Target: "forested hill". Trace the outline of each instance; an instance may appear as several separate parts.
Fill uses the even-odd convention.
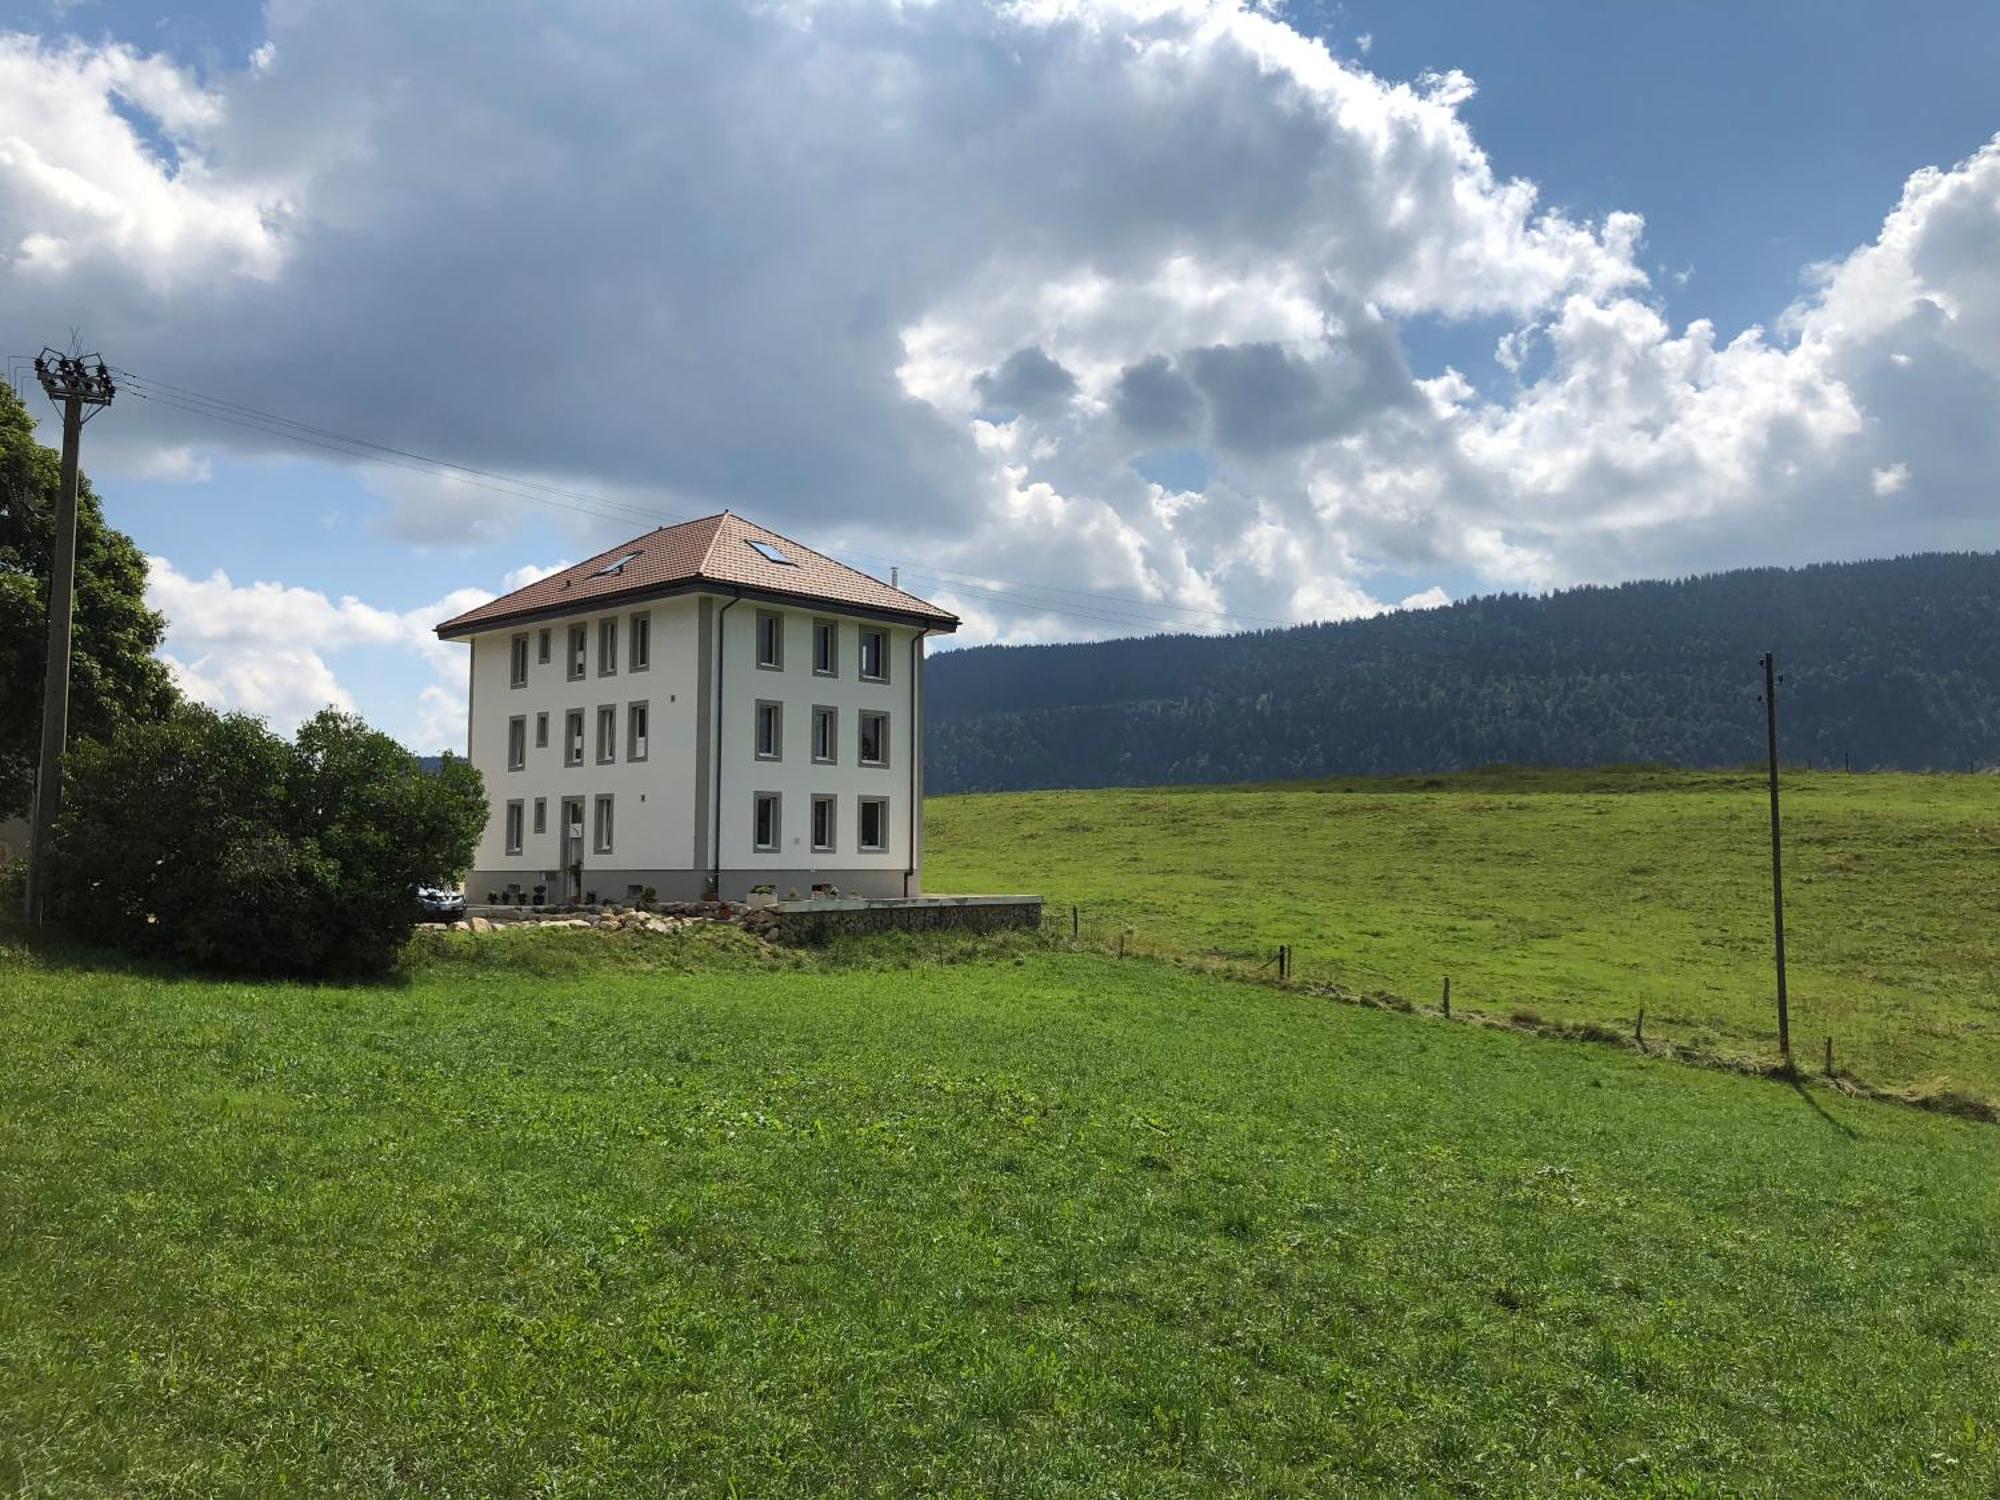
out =
[[[1779,694],[1784,759],[1860,768],[1957,769],[2000,762],[2000,554],[1929,554],[1881,561],[1738,571],[1678,580],[1580,588],[1543,597],[1497,596],[1366,620],[1224,636],[1171,635],[1090,644],[977,648],[937,654],[928,666],[925,762],[931,792],[1265,779],[1454,769],[1501,762],[1571,765],[1642,761],[1704,766],[1747,763],[1765,754],[1759,655],[1775,648],[1785,680]]]

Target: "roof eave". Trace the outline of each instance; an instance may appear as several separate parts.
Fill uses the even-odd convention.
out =
[[[908,611],[832,599],[809,593],[794,593],[746,584],[728,583],[697,577],[635,590],[597,595],[586,601],[567,601],[523,610],[507,611],[471,621],[458,617],[433,627],[439,640],[461,640],[515,626],[697,593],[705,593],[806,607],[911,626],[933,633],[955,633],[961,621],[946,612]]]

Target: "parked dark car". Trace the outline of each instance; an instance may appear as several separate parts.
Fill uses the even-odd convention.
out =
[[[464,918],[466,911],[466,901],[463,893],[436,887],[419,887],[415,895],[421,919],[429,921],[454,921]]]

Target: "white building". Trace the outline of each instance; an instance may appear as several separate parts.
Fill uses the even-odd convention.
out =
[[[712,890],[737,901],[768,883],[780,898],[831,886],[844,895],[919,895],[922,842],[922,676],[926,636],[956,630],[956,616],[729,513],[654,531],[439,625],[438,636],[471,644],[468,758],[483,774],[492,811],[467,881],[468,897],[629,900],[652,888],[661,900],[697,899]]]

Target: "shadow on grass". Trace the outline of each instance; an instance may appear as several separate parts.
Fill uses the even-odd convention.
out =
[[[1794,1072],[1788,1081],[1795,1092],[1827,1125],[1851,1139],[1858,1139],[1861,1133],[1849,1124],[1836,1118],[1827,1111],[1813,1088],[1809,1087],[1803,1076]]]
[[[88,942],[55,925],[33,925],[15,916],[0,917],[0,961],[15,953],[24,957],[28,966],[47,972],[127,976],[161,984],[212,984],[221,983],[303,985],[365,991],[407,989],[412,977],[405,966],[375,974],[314,976],[209,969],[162,957],[132,954]]]

